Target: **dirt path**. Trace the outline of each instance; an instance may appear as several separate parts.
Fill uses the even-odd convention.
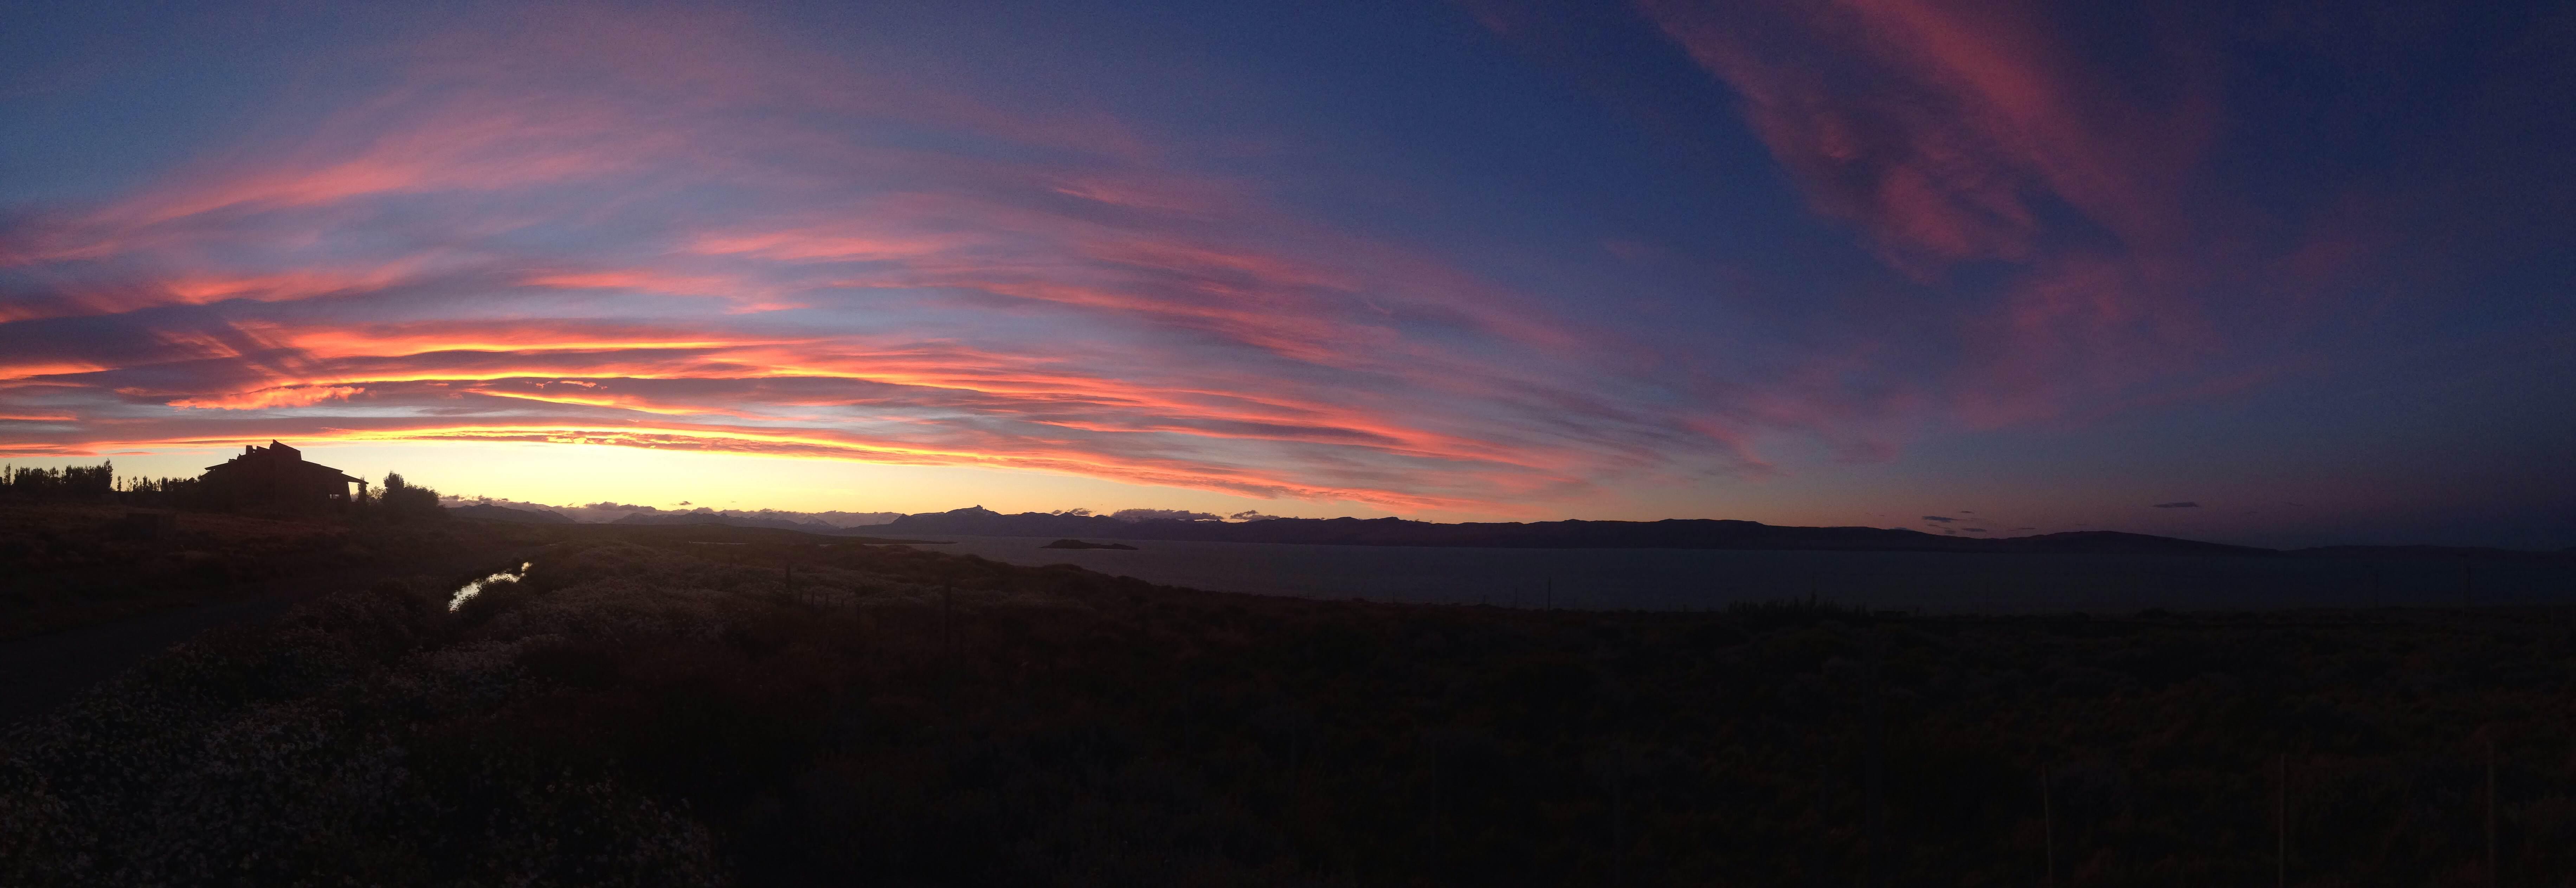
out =
[[[41,714],[72,699],[89,688],[211,628],[272,620],[296,604],[331,591],[380,580],[385,574],[375,570],[351,570],[285,578],[266,582],[260,592],[235,600],[159,611],[111,622],[0,642],[0,727]],[[399,575],[445,579],[513,567],[536,556],[543,547],[527,547],[503,552],[451,558],[400,571]]]

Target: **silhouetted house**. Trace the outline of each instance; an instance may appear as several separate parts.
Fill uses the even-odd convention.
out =
[[[365,482],[337,469],[305,461],[298,450],[273,440],[269,447],[245,446],[244,452],[222,464],[210,466],[201,480],[218,500],[237,505],[260,505],[302,510],[345,507],[351,500],[350,484],[357,484],[363,494]]]

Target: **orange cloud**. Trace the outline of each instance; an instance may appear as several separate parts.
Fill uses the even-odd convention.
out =
[[[979,242],[977,238],[966,235],[925,235],[865,236],[825,229],[703,235],[686,247],[691,252],[716,255],[746,255],[785,260],[879,261],[939,255]]]
[[[31,379],[37,377],[80,374],[94,372],[105,368],[103,364],[81,361],[42,360],[23,363],[13,362],[0,357],[0,381]]]
[[[0,404],[16,415],[73,414],[69,427],[17,434],[0,451],[70,453],[273,437],[295,440],[549,441],[1017,469],[1255,495],[1357,500],[1399,509],[1475,509],[1584,487],[1594,476],[1699,460],[1703,437],[1588,363],[1604,340],[1513,292],[1406,249],[1318,227],[1262,205],[1252,184],[1183,173],[1113,118],[997,106],[849,70],[846,60],[779,52],[728,14],[704,22],[534,11],[546,28],[454,35],[398,55],[389,88],[309,128],[276,127],[124,198],[19,224],[0,242],[45,292],[0,308],[0,380],[28,379],[44,393]],[[933,129],[969,148],[946,153],[879,132]]]
[[[350,328],[309,327],[277,331],[281,342],[317,358],[364,356],[403,356],[445,351],[483,351],[522,353],[556,351],[655,350],[705,350],[812,342],[804,338],[740,337],[716,331],[690,331],[631,324],[565,322],[497,323],[424,321],[405,324]]]
[[[170,401],[170,406],[199,409],[254,410],[287,407],[304,407],[331,400],[343,400],[363,392],[362,388],[347,386],[285,386],[211,397],[188,398]]]
[[[182,304],[202,304],[232,298],[247,298],[262,301],[291,300],[332,293],[378,289],[400,278],[400,269],[387,268],[365,273],[346,274],[315,270],[265,275],[228,276],[187,276],[165,279],[161,282],[164,288]]]

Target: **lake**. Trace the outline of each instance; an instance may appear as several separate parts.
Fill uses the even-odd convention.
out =
[[[2329,606],[2445,606],[2576,602],[2576,572],[2564,566],[2497,559],[2332,559],[2237,557],[1630,549],[1503,549],[1311,545],[1123,540],[1136,551],[1041,549],[1052,537],[953,537],[954,544],[920,546],[1023,565],[1069,564],[1162,584],[1211,590],[1314,598],[1528,607],[1670,610],[1707,608],[1732,602],[1816,598],[1847,605],[1926,612],[2127,612],[2145,609],[2259,609]]]

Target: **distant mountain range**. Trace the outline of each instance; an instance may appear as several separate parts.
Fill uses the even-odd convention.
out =
[[[1676,519],[1650,522],[1579,521],[1438,524],[1393,518],[1275,519],[1241,522],[1162,520],[1124,521],[1107,517],[1041,513],[1004,514],[972,507],[948,512],[909,515],[872,530],[891,534],[1110,538],[1128,540],[1449,547],[1530,548],[1627,548],[2247,555],[2279,554],[2274,550],[2107,531],[2071,532],[1999,539],[1953,537],[1902,529],[1776,526],[1740,520]]]
[[[715,525],[780,529],[827,535],[855,535],[861,532],[856,528],[844,528],[817,521],[800,521],[786,518],[737,516],[711,512],[681,512],[660,514],[634,513],[606,523],[618,525]],[[865,528],[871,531],[881,529],[877,526]]]
[[[1004,515],[978,506],[944,512],[907,515],[882,524],[846,528],[821,522],[702,511],[630,514],[608,523],[622,525],[714,525],[771,528],[834,536],[991,536],[1326,545],[1598,549],[1611,548],[1964,552],[2051,554],[2126,554],[2408,558],[2502,557],[2566,560],[2567,553],[2532,553],[2493,549],[2416,546],[2340,546],[2286,551],[2112,531],[2083,531],[2000,538],[1955,537],[1906,529],[1777,526],[1742,520],[1672,519],[1657,521],[1567,521],[1440,524],[1392,518],[1275,518],[1241,522],[1163,519],[1129,520],[1105,516],[1030,512]],[[578,523],[560,513],[531,507],[481,504],[448,507],[458,517],[533,523]]]
[[[560,513],[549,510],[507,507],[489,504],[471,504],[459,506],[449,506],[445,508],[449,515],[456,517],[517,523],[554,524],[568,524],[577,523],[571,518]]]
[[[782,529],[823,535],[856,536],[882,529],[883,525],[843,527],[817,521],[802,521],[776,516],[732,515],[711,511],[636,513],[603,523],[618,525],[712,525]],[[505,506],[487,503],[447,506],[448,514],[456,517],[519,523],[560,524],[584,523],[556,511],[528,505]]]

